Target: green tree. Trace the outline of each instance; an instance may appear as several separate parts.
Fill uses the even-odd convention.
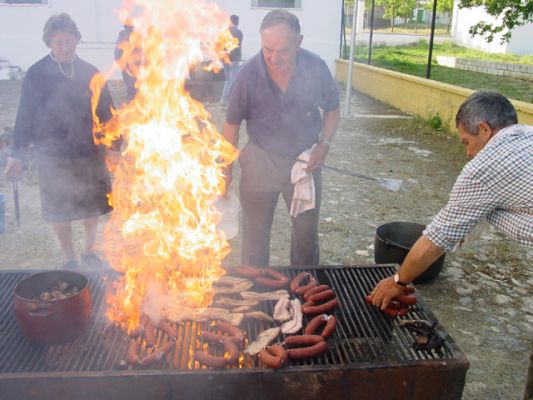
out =
[[[391,19],[391,28],[394,32],[394,22],[397,16],[405,19],[409,19],[413,17],[413,13],[416,7],[416,0],[376,0],[376,5],[383,7],[385,12],[384,17]]]
[[[441,13],[442,14],[448,14],[448,19],[447,32],[449,33],[451,29],[452,16],[453,12],[454,4],[454,0],[437,0],[437,12]],[[426,9],[431,10],[433,9],[433,1],[430,1],[426,3]]]
[[[444,13],[448,13],[449,14],[453,13],[454,0],[438,0],[437,5],[437,11]]]
[[[459,0],[459,8],[469,8],[479,6],[483,6],[488,14],[494,17],[500,17],[502,22],[498,25],[481,21],[470,27],[469,31],[472,36],[479,35],[483,36],[488,42],[492,42],[496,34],[502,34],[501,41],[502,44],[509,41],[512,35],[512,30],[516,27],[533,22],[533,1],[529,0]]]

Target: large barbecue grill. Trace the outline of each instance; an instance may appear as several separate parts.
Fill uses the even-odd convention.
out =
[[[86,271],[93,298],[93,315],[90,327],[82,337],[68,344],[44,347],[29,344],[18,329],[12,307],[12,294],[15,284],[36,271],[7,271],[0,273],[0,399],[7,399],[159,399],[319,399],[461,399],[468,362],[450,338],[438,350],[413,350],[415,334],[398,326],[399,319],[394,319],[365,303],[363,298],[379,280],[394,273],[394,265],[374,266],[330,266],[305,269],[336,290],[340,305],[335,312],[338,322],[335,334],[328,339],[329,350],[315,359],[295,361],[277,371],[261,367],[252,357],[245,356],[237,366],[220,370],[202,367],[194,359],[195,349],[199,348],[199,332],[211,329],[208,322],[187,321],[179,325],[179,334],[175,347],[164,360],[144,369],[124,365],[129,338],[124,332],[109,323],[105,316],[105,291],[114,273],[99,271]],[[420,299],[404,319],[419,319],[435,321],[435,317]],[[241,326],[252,340],[263,330],[273,326],[265,321],[245,320]],[[275,301],[260,302],[262,310],[272,315]],[[156,340],[160,344],[169,340],[162,331],[157,331]],[[303,269],[281,268],[292,278]],[[145,354],[147,349],[143,347],[140,353]]]

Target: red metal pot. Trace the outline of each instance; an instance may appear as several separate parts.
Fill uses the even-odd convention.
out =
[[[62,344],[74,340],[85,332],[90,322],[92,308],[91,303],[91,296],[87,278],[79,273],[70,271],[59,270],[39,273],[33,275],[18,283],[14,289],[13,300],[16,320],[24,336],[31,342],[48,345],[53,344]],[[31,300],[39,297],[42,292],[50,291],[58,281],[66,282],[77,287],[80,292],[64,299],[47,301]]]

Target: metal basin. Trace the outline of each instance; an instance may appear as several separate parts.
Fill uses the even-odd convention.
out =
[[[392,222],[380,226],[376,229],[374,248],[374,254],[375,262],[379,264],[395,263],[401,264],[414,244],[422,234],[423,230],[425,229],[425,225],[407,222]],[[422,274],[413,283],[423,283],[431,281],[439,274],[443,267],[445,258],[445,254],[443,254]]]

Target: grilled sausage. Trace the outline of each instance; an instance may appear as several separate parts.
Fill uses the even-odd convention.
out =
[[[321,285],[319,285],[315,287],[311,288],[305,292],[304,292],[303,296],[303,300],[306,301],[308,300],[309,296],[310,296],[317,293],[330,289],[330,286],[325,284]]]
[[[228,365],[234,365],[238,363],[239,357],[239,349],[235,343],[228,338],[224,341],[224,350],[225,352],[224,357],[226,358]]]
[[[327,321],[325,326],[321,334],[322,337],[327,338],[328,338],[335,332],[337,319],[334,317],[336,316],[330,315],[327,317]]]
[[[387,306],[387,308],[400,309],[402,305],[400,303],[398,300],[394,300],[397,298],[393,298],[395,299],[390,300]]]
[[[201,337],[206,341],[216,343],[223,343],[224,347],[224,356],[214,356],[198,349],[196,352],[196,358],[201,364],[216,368],[223,368],[227,365],[235,365],[239,359],[239,349],[235,343],[231,339],[233,338],[210,332],[202,332]]]
[[[275,356],[280,358],[283,364],[287,363],[288,358],[288,354],[285,348],[278,344],[273,344],[275,345],[269,346],[269,350],[271,354]]]
[[[173,325],[166,321],[160,321],[158,325],[158,328],[162,330],[168,337],[174,340],[177,339],[178,334],[178,330]]]
[[[215,323],[215,328],[229,334],[233,341],[240,347],[241,347],[244,342],[246,336],[244,332],[240,328],[225,321],[219,321]]]
[[[321,314],[315,317],[307,324],[303,334],[310,335],[315,334],[317,330],[321,325],[325,325],[321,335],[324,338],[328,338],[335,331],[336,323],[336,318],[332,315]]]
[[[153,324],[149,321],[148,320],[145,322],[144,335],[144,340],[145,338],[147,348],[155,349],[155,328]]]
[[[398,316],[402,317],[408,314],[409,310],[409,308],[407,307],[402,307],[398,312]]]
[[[416,288],[412,286],[407,286],[403,288],[404,295],[405,294],[411,294],[415,292],[416,290]]]
[[[215,368],[225,368],[228,362],[224,356],[214,356],[207,353],[205,351],[197,350],[195,353],[195,359],[203,365]]]
[[[149,355],[144,357],[144,358],[139,361],[139,365],[144,366],[148,366],[164,358],[172,349],[175,345],[175,341],[169,341],[163,346]]]
[[[286,287],[289,282],[288,277],[281,273],[270,268],[264,268],[262,272],[262,276],[255,278],[256,282],[262,285],[274,288],[282,288]],[[266,277],[270,275],[270,278]]]
[[[293,335],[285,338],[284,343],[287,346],[297,346],[299,345],[308,346],[316,344],[326,340],[322,336],[318,335]]]
[[[302,312],[307,315],[313,315],[325,313],[331,311],[337,307],[339,302],[337,298],[336,297],[331,300],[325,303],[317,305],[312,305],[302,306]]]
[[[318,335],[297,335],[285,338],[285,343],[287,346],[294,345],[302,345],[306,347],[290,348],[287,351],[289,359],[303,359],[307,358],[314,357],[321,354],[327,350],[328,346],[323,337]]]
[[[288,350],[288,355],[290,359],[295,359],[297,360],[315,357],[325,352],[328,348],[328,344],[325,342],[320,342],[312,346],[301,348],[294,348]]]
[[[243,278],[249,278],[253,279],[261,276],[262,274],[261,268],[249,266],[240,266],[233,268],[233,272],[237,275]]]
[[[266,349],[262,349],[258,354],[258,356],[262,363],[266,366],[275,369],[280,369],[283,364],[280,358],[269,353],[270,352]]]
[[[309,275],[309,281],[306,285],[298,287],[295,291],[297,294],[301,295],[311,288],[318,286],[319,282],[318,281],[313,275]]]
[[[262,363],[269,367],[274,369],[278,369],[285,364],[288,358],[287,351],[281,346],[276,344],[268,347],[264,349],[259,352],[258,356]]]
[[[131,339],[128,345],[128,346],[126,358],[127,363],[131,365],[136,365],[140,362],[139,361],[140,346],[137,340]]]
[[[318,327],[322,325],[324,321],[324,318],[328,316],[325,314],[320,314],[311,319],[306,326],[304,330],[304,334],[309,335],[313,335],[317,331]]]
[[[412,294],[402,294],[397,296],[396,295],[395,299],[402,303],[406,305],[413,305],[417,304],[417,298]]]
[[[335,298],[335,293],[332,289],[328,289],[314,294],[309,296],[307,300],[312,302],[316,304],[317,303],[332,299],[334,296]]]
[[[397,317],[399,312],[399,309],[390,307],[387,307],[381,311],[385,312],[384,313],[392,317]]]
[[[229,337],[219,334],[212,332],[205,331],[200,334],[200,337],[204,340],[209,342],[224,343],[225,340],[229,338]]]
[[[290,291],[293,293],[302,294],[309,289],[318,285],[318,282],[314,276],[308,272],[305,271],[298,274],[291,280],[290,287]],[[301,286],[305,279],[308,279],[308,284]]]

